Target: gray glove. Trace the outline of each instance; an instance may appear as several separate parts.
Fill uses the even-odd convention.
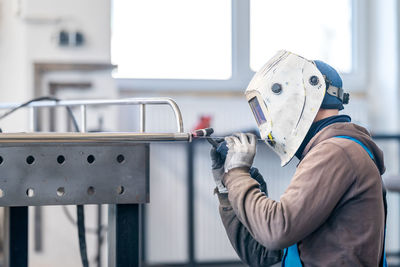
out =
[[[226,137],[225,139],[227,143],[228,151],[224,166],[226,172],[232,169],[242,167],[246,167],[250,168],[252,166],[256,151],[256,137],[254,134],[246,133],[248,134],[240,133],[233,136]]]
[[[212,162],[212,171],[215,183],[216,183],[219,193],[226,193],[228,192],[226,188],[222,183],[222,179],[224,174],[224,161],[222,158],[221,154],[216,151],[218,150],[214,147],[211,148],[210,154]]]

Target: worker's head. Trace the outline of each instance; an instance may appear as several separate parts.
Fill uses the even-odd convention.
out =
[[[327,64],[321,61],[311,61],[292,53],[285,51],[280,51],[264,65],[262,69],[255,74],[246,91],[246,96],[252,109],[259,127],[261,136],[266,142],[280,157],[282,166],[286,165],[293,157],[314,121],[336,114],[348,101],[348,95],[343,92],[341,79],[337,72]]]

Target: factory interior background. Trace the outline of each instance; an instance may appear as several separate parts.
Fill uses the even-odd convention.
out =
[[[21,103],[36,97],[51,95],[60,99],[110,99],[144,97],[169,97],[175,100],[181,109],[185,129],[188,133],[201,123],[209,123],[215,130],[214,136],[223,136],[240,131],[250,132],[257,131],[257,126],[244,95],[244,91],[255,72],[279,50],[285,49],[311,59],[322,59],[340,71],[346,89],[351,95],[350,104],[340,113],[351,115],[352,121],[365,127],[376,135],[400,135],[399,109],[400,75],[400,3],[395,0],[200,0],[0,0],[0,103]],[[141,235],[141,260],[147,266],[242,266],[229,242],[218,214],[218,201],[213,192],[215,186],[210,167],[209,144],[202,139],[191,144],[184,142],[171,142],[150,144],[150,203],[144,206]],[[81,266],[76,225],[75,206],[29,207],[29,266]],[[108,266],[107,237],[108,205],[85,205],[88,255],[91,266]],[[139,131],[139,107],[95,107],[88,109],[87,131]],[[281,169],[278,157],[260,141],[254,163],[267,180],[270,196],[277,201],[288,185],[298,163],[296,158],[287,166]],[[389,203],[386,248],[390,253],[389,264],[399,264],[400,240],[400,194],[392,191],[387,194]],[[164,106],[149,106],[146,110],[146,132],[176,132],[176,127],[172,111]],[[386,171],[384,177],[400,179],[400,139],[392,138],[375,140],[385,153]],[[44,110],[39,122],[41,131],[72,131],[64,109]],[[29,113],[22,109],[0,121],[2,132],[29,132]]]

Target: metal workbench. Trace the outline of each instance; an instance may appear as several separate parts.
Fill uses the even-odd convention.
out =
[[[5,266],[18,267],[28,266],[28,206],[60,205],[109,204],[108,246],[109,266],[140,266],[140,248],[139,236],[140,218],[140,205],[149,202],[149,143],[163,141],[191,141],[191,134],[184,133],[181,112],[175,102],[168,98],[134,98],[136,99],[73,101],[40,101],[30,103],[23,108],[29,109],[30,123],[30,132],[20,133],[0,133],[0,206],[6,207],[5,214]],[[140,105],[140,131],[136,133],[125,132],[95,133],[86,133],[86,112],[88,107],[102,105]],[[80,109],[80,132],[56,133],[35,132],[37,125],[37,109],[62,106]],[[149,133],[145,132],[146,120],[146,105],[169,105],[175,115],[177,131],[172,133]],[[0,109],[9,109],[19,107],[18,102],[9,104],[0,104]]]

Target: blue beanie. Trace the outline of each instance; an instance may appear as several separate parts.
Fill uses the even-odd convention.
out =
[[[314,60],[314,62],[319,71],[321,72],[325,79],[326,83],[326,89],[328,89],[329,85],[331,85],[338,88],[342,88],[343,84],[342,80],[337,71],[332,67],[326,63],[322,61],[318,60]],[[345,107],[343,107],[343,103],[341,99],[335,96],[326,93],[323,100],[322,105],[321,103],[321,108],[326,109],[336,109],[341,110]]]

